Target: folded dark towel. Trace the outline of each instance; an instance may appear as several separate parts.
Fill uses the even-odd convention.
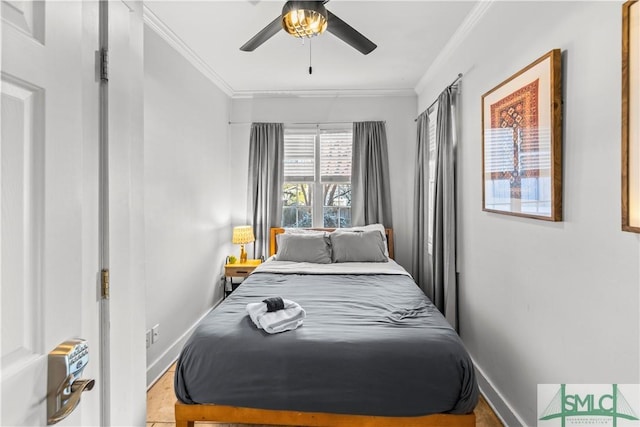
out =
[[[280,297],[273,297],[263,300],[267,307],[267,312],[272,312],[284,309],[284,302],[282,298]]]

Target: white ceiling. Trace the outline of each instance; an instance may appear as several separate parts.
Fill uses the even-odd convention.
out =
[[[446,45],[456,34],[477,5],[478,1],[371,1],[333,0],[326,4],[327,8],[379,46],[369,55],[362,54],[328,32],[311,40],[313,75],[308,75],[309,59],[309,39],[304,42],[281,31],[253,52],[242,52],[238,48],[280,14],[284,1],[261,0],[205,1],[145,1],[145,21],[191,57],[226,92],[232,96],[239,96],[271,93],[397,93],[413,91]]]

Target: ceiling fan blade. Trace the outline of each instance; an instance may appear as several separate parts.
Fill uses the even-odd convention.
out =
[[[249,52],[254,50],[276,34],[280,30],[282,29],[281,16],[279,16],[254,36],[240,48],[240,50]]]
[[[327,30],[342,40],[362,53],[366,55],[375,49],[376,49],[377,45],[371,41],[348,24],[331,12],[327,10],[328,18]]]

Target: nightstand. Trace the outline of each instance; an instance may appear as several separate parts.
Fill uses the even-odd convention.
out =
[[[260,259],[248,259],[246,263],[225,264],[224,268],[225,272],[225,284],[224,289],[225,293],[225,297],[229,295],[232,291],[236,289],[239,284],[233,284],[233,277],[242,278],[246,278],[250,274],[251,274],[256,267],[261,264],[262,260]],[[229,291],[227,288],[227,278],[231,285]]]

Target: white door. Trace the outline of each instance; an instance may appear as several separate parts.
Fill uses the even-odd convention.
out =
[[[1,188],[0,258],[1,310],[1,425],[46,425],[47,354],[61,342],[76,336],[88,340],[90,359],[82,377],[95,379],[99,384],[99,216],[98,83],[95,70],[95,55],[98,39],[97,1],[3,1],[2,7],[0,184]],[[100,415],[100,394],[97,386],[93,391],[85,392],[78,409],[59,425],[98,425]]]

